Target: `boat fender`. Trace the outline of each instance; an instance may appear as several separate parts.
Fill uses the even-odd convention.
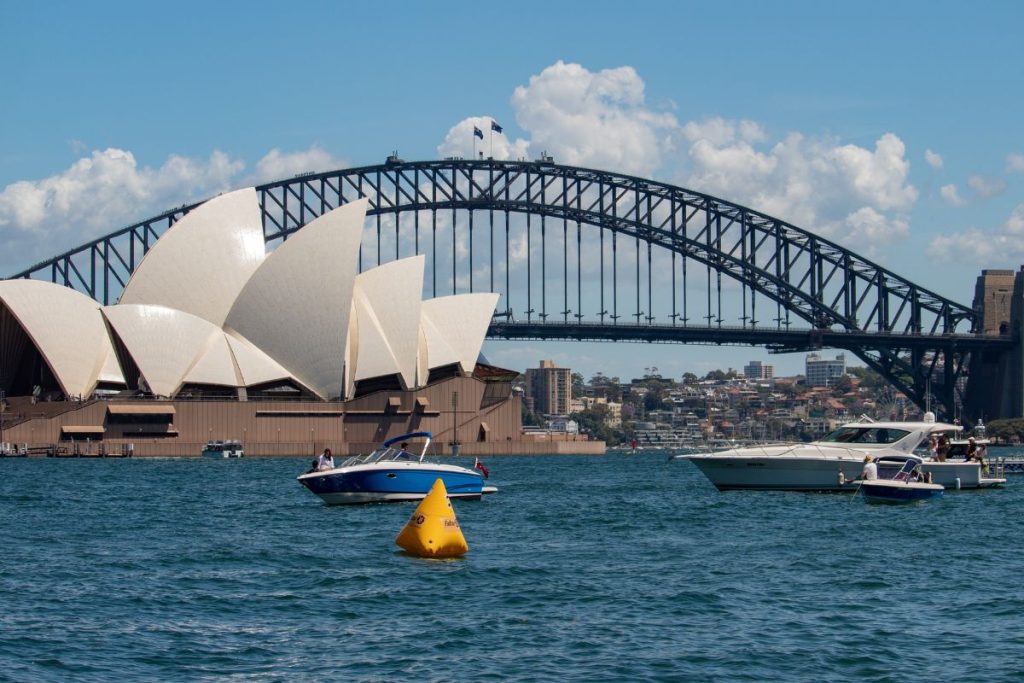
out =
[[[838,476],[838,484],[841,486],[845,485],[846,481],[845,475],[843,471],[839,471]]]
[[[468,546],[459,525],[442,479],[438,478],[425,498],[421,501],[402,530],[395,539],[396,544],[409,553],[419,557],[438,558],[459,557],[468,552]]]
[[[961,490],[961,480],[958,476],[955,480],[955,490]]]

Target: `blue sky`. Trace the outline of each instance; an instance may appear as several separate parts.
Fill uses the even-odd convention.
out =
[[[554,152],[556,160],[638,173],[754,206],[831,237],[943,295],[968,304],[980,268],[1018,268],[1024,261],[1024,145],[1021,122],[1024,75],[1024,4],[1010,2],[706,3],[303,3],[292,10],[280,3],[99,3],[29,4],[2,0],[0,141],[0,272],[7,273],[170,206],[243,184],[313,170],[380,162],[394,148],[407,160],[460,152],[473,117],[493,117],[506,127],[494,156]],[[546,356],[581,369],[625,376],[643,374],[631,359],[642,349],[645,363],[673,376],[763,359],[790,373],[802,368],[802,356],[771,356],[759,349],[487,344],[490,358],[520,369]],[[568,102],[575,87],[598,96]]]

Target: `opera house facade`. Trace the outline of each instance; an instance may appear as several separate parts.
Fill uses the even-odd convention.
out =
[[[522,452],[520,400],[511,391],[516,373],[477,362],[499,296],[488,292],[423,299],[424,256],[406,257],[359,273],[359,249],[368,202],[361,199],[324,214],[267,252],[256,191],[250,188],[217,196],[192,210],[164,233],[135,270],[115,305],[105,306],[70,288],[39,280],[0,280],[0,387],[7,395],[3,440],[20,448],[51,448],[145,455],[197,455],[208,440],[239,439],[252,455],[308,455],[329,447],[337,453],[362,452],[387,437],[414,430],[433,431],[441,453],[460,443],[463,453]]]

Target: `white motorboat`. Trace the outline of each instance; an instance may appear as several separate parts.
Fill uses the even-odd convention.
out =
[[[203,448],[202,453],[202,457],[228,458],[240,458],[244,457],[244,450],[241,442],[234,440],[223,441],[218,440],[208,442]]]
[[[917,422],[879,422],[865,421],[846,424],[816,442],[771,444],[676,456],[691,461],[720,490],[744,489],[763,490],[850,491],[856,490],[866,455],[876,459],[888,455],[910,455],[918,448],[927,446],[930,435],[958,436],[963,430],[959,425],[935,422],[929,413],[925,420]],[[929,459],[921,464],[923,473],[931,475],[933,482],[947,488],[989,488],[1005,484],[1005,478],[984,477],[981,462],[965,460],[950,460],[940,461]]]

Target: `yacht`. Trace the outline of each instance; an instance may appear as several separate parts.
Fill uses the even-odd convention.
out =
[[[219,458],[244,458],[244,450],[240,441],[234,440],[223,441],[218,440],[208,442],[204,447],[201,454],[204,458],[210,457]]]
[[[936,422],[932,413],[926,413],[924,420],[917,422],[876,422],[867,420],[845,424],[819,441],[804,443],[767,444],[718,451],[678,455],[676,459],[690,460],[719,490],[747,489],[754,490],[856,491],[865,460],[895,455],[910,455],[920,447],[927,447],[930,436],[943,434],[950,438],[959,437],[964,429],[959,425]],[[922,472],[931,475],[931,481],[946,488],[990,488],[1005,484],[1005,478],[986,477],[979,462],[959,459],[934,460],[930,458],[921,463]]]

